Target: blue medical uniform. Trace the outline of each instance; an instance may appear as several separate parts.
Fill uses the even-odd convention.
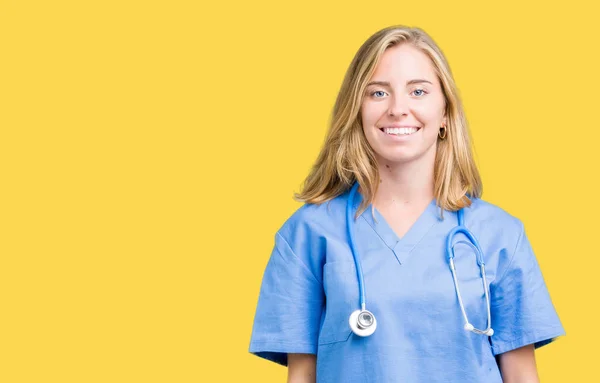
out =
[[[477,199],[464,212],[465,226],[476,236],[483,251],[490,293],[493,336],[489,337],[466,331],[446,255],[446,236],[457,223],[457,213],[444,211],[442,220],[434,199],[405,235],[399,238],[376,209],[372,215],[371,205],[355,221],[354,226],[357,254],[362,261],[367,307],[377,318],[377,330],[369,338],[352,334],[348,320],[351,313],[360,308],[358,280],[346,229],[347,192],[322,205],[305,204],[292,214],[275,235],[275,245],[264,273],[252,333],[249,352],[283,365],[287,365],[287,353],[309,353],[317,355],[317,382],[343,382],[347,383],[386,382],[486,382],[491,383],[503,381],[494,356],[529,344],[541,347],[565,333],[554,307],[521,221],[493,204]],[[476,258],[466,236],[459,234],[455,240],[455,260],[460,291],[470,322],[477,328],[485,329],[487,322],[486,302]],[[357,192],[354,203],[355,212],[363,197]]]

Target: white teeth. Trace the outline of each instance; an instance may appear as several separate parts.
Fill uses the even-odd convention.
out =
[[[417,129],[419,128],[384,128],[384,132],[388,134],[403,135],[409,135],[414,133],[419,130]]]

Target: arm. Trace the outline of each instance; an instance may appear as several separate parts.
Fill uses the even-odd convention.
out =
[[[503,380],[506,383],[539,383],[535,358],[534,345],[533,344],[515,349],[498,355],[497,358]]]
[[[287,383],[316,383],[316,355],[312,354],[300,354],[290,353],[288,356],[288,376]]]

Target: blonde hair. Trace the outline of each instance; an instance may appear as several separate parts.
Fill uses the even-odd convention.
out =
[[[317,159],[304,183],[303,190],[293,195],[297,201],[318,204],[331,200],[348,190],[356,180],[360,184],[363,200],[356,214],[356,218],[372,203],[380,181],[380,177],[374,152],[364,135],[360,114],[360,110],[366,88],[384,51],[392,46],[408,43],[426,54],[430,59],[440,82],[446,105],[445,110],[447,121],[445,140],[438,138],[436,158],[434,168],[434,194],[438,205],[442,210],[455,211],[471,204],[471,198],[479,198],[482,193],[482,184],[472,153],[467,123],[456,85],[447,61],[441,50],[429,35],[420,29],[397,25],[380,30],[365,41],[354,57],[346,73],[334,107],[330,126],[323,146]]]

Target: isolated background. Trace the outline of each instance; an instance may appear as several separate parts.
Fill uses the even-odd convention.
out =
[[[591,381],[597,365],[595,346],[600,342],[594,314],[598,300],[598,187],[598,95],[597,10],[583,0],[553,4],[518,1],[490,2],[336,1],[272,2],[130,1],[20,1],[0,1],[0,382],[174,382],[285,381],[286,370],[247,353],[262,274],[273,245],[275,232],[300,204],[292,200],[319,151],[343,75],[357,49],[368,36],[387,25],[400,24],[422,27],[439,43],[450,62],[466,108],[484,184],[484,198],[523,220],[568,336],[536,352],[542,382]]]

